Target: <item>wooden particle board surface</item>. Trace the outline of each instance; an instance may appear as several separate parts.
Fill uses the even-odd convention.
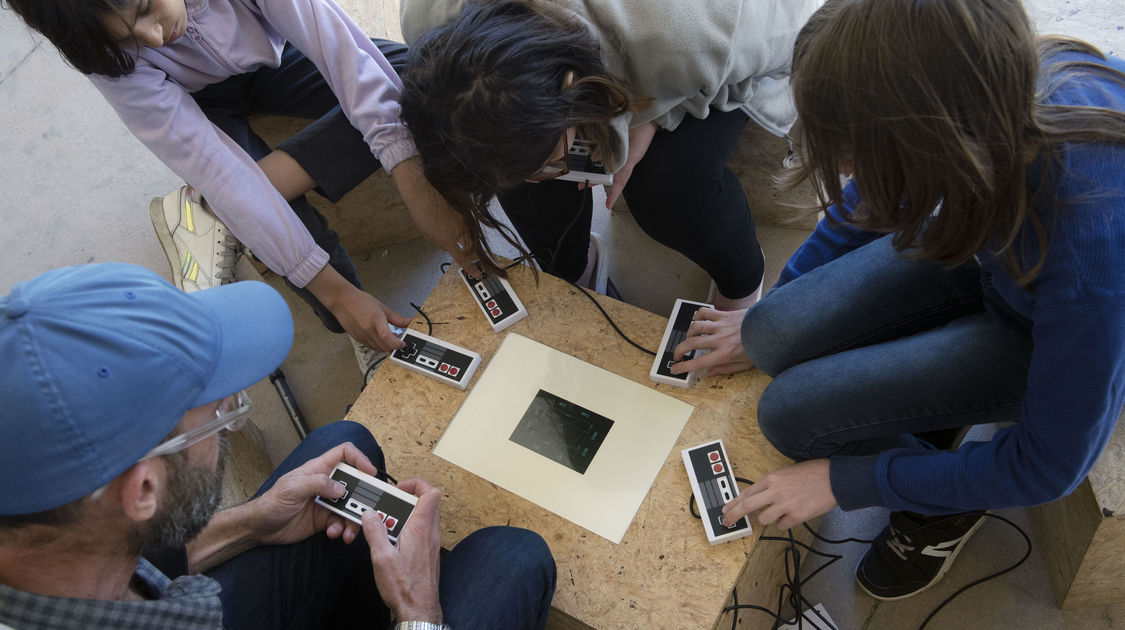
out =
[[[1062,609],[1072,609],[1125,602],[1125,556],[1120,552],[1125,546],[1125,427],[1122,423],[1123,414],[1118,420],[1117,427],[1108,444],[1087,478],[1069,495],[1051,503],[1033,508],[1029,512],[1036,536],[1043,549],[1044,561],[1057,601]]]
[[[701,522],[688,513],[689,486],[679,450],[717,438],[724,439],[735,473],[751,480],[790,462],[767,443],[756,427],[756,403],[769,378],[757,371],[698,380],[691,390],[653,384],[647,376],[653,358],[625,344],[586,296],[558,279],[540,273],[538,288],[529,269],[519,267],[511,271],[510,281],[530,316],[507,329],[691,404],[696,407],[620,544],[615,544],[577,526],[432,454],[432,449],[467,393],[392,364],[381,366],[347,416],[369,427],[383,448],[389,472],[400,480],[418,475],[442,489],[442,543],[448,549],[474,530],[491,525],[510,525],[531,529],[543,536],[553,552],[559,571],[553,618],[555,627],[648,628],[652,627],[711,628],[738,577],[758,570],[751,561],[761,534],[713,547],[707,542]],[[454,270],[446,274],[422,307],[433,323],[432,335],[480,353],[483,371],[506,333],[494,334]],[[599,295],[595,297],[624,332],[639,344],[655,351],[667,319]],[[782,565],[772,561],[749,580],[775,592]],[[426,323],[418,316],[410,328],[426,332]]]

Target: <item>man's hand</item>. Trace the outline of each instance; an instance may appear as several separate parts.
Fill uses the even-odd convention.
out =
[[[825,513],[837,505],[830,484],[828,459],[816,459],[802,462],[771,472],[750,487],[742,491],[740,495],[723,508],[724,524],[730,524],[751,513],[758,512],[757,520],[764,525],[775,524],[780,529],[788,529]]]
[[[403,200],[407,206],[412,221],[430,243],[448,252],[459,266],[475,274],[473,242],[464,217],[454,210],[424,176],[420,160],[416,155],[399,163],[392,172],[392,176]]]
[[[284,475],[263,495],[247,503],[247,524],[256,532],[261,544],[288,544],[301,541],[322,530],[329,538],[341,538],[350,545],[359,531],[359,526],[314,503],[313,498],[318,495],[328,498],[338,498],[345,492],[340,483],[329,478],[337,463],[344,462],[374,477],[378,472],[369,459],[350,442],[340,445]]]
[[[363,530],[370,548],[375,581],[380,595],[399,621],[424,621],[437,624],[442,623],[442,612],[439,600],[440,539],[439,524],[439,506],[441,492],[420,479],[410,479],[399,483],[398,488],[419,497],[417,504],[398,538],[397,545],[390,544],[385,527],[370,510],[363,514]]]
[[[388,322],[402,328],[409,326],[411,319],[400,315],[386,306],[372,295],[354,286],[329,265],[325,266],[306,287],[337,319],[346,332],[368,348],[389,352],[404,346],[403,342],[394,335],[387,326]]]
[[[645,155],[657,130],[657,124],[650,122],[629,129],[629,144],[626,162],[614,175],[613,183],[607,193],[606,206],[610,210],[621,194],[629,179],[635,167]]]
[[[673,364],[670,369],[673,375],[707,368],[709,374],[727,374],[751,369],[753,366],[746,354],[741,342],[741,325],[748,309],[732,311],[720,311],[710,308],[701,308],[696,313],[685,340],[674,348],[674,358],[678,361],[687,353],[694,350],[706,350],[710,352],[690,360]]]

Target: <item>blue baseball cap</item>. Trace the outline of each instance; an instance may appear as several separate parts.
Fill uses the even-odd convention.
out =
[[[92,493],[128,469],[169,434],[187,410],[209,403],[245,388],[270,374],[288,354],[293,338],[293,322],[287,305],[276,291],[262,282],[240,282],[186,294],[152,271],[130,264],[104,263],[53,270],[17,285],[0,300],[0,476],[6,481],[0,495],[0,515],[33,513],[55,508]]]

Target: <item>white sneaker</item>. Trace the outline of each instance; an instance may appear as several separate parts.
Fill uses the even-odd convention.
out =
[[[365,386],[371,379],[374,373],[374,370],[390,353],[374,350],[364,345],[349,335],[361,373],[363,376]]]
[[[161,199],[156,197],[150,205],[150,217],[157,236],[171,266],[174,284],[187,293],[234,282],[234,268],[245,249],[223,223],[205,207],[202,197],[192,187],[184,186]]]

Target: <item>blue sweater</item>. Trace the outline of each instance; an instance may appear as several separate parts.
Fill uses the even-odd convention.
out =
[[[1034,189],[1045,176],[1055,199],[1036,207],[1050,234],[1045,266],[1028,289],[1021,288],[990,253],[978,253],[983,268],[992,274],[993,286],[1010,306],[1032,321],[1033,351],[1019,423],[1001,431],[988,443],[967,443],[955,452],[896,449],[869,456],[832,458],[831,487],[841,508],[850,509],[879,505],[892,509],[934,513],[1041,504],[1068,494],[1085,478],[1109,439],[1125,400],[1125,145],[1101,143],[1065,145],[1062,168],[1045,171],[1042,158],[1029,169],[1029,187]],[[788,261],[778,286],[881,236],[842,223],[820,222],[813,234]],[[1048,97],[1048,103],[1099,106],[1125,112],[1125,90],[1115,83],[1083,77],[1064,80],[1062,87]],[[854,181],[844,191],[843,205],[829,208],[828,213],[843,220],[861,201]],[[1062,58],[1090,60],[1125,72],[1125,62],[1111,57],[1107,63],[1076,53]]]

